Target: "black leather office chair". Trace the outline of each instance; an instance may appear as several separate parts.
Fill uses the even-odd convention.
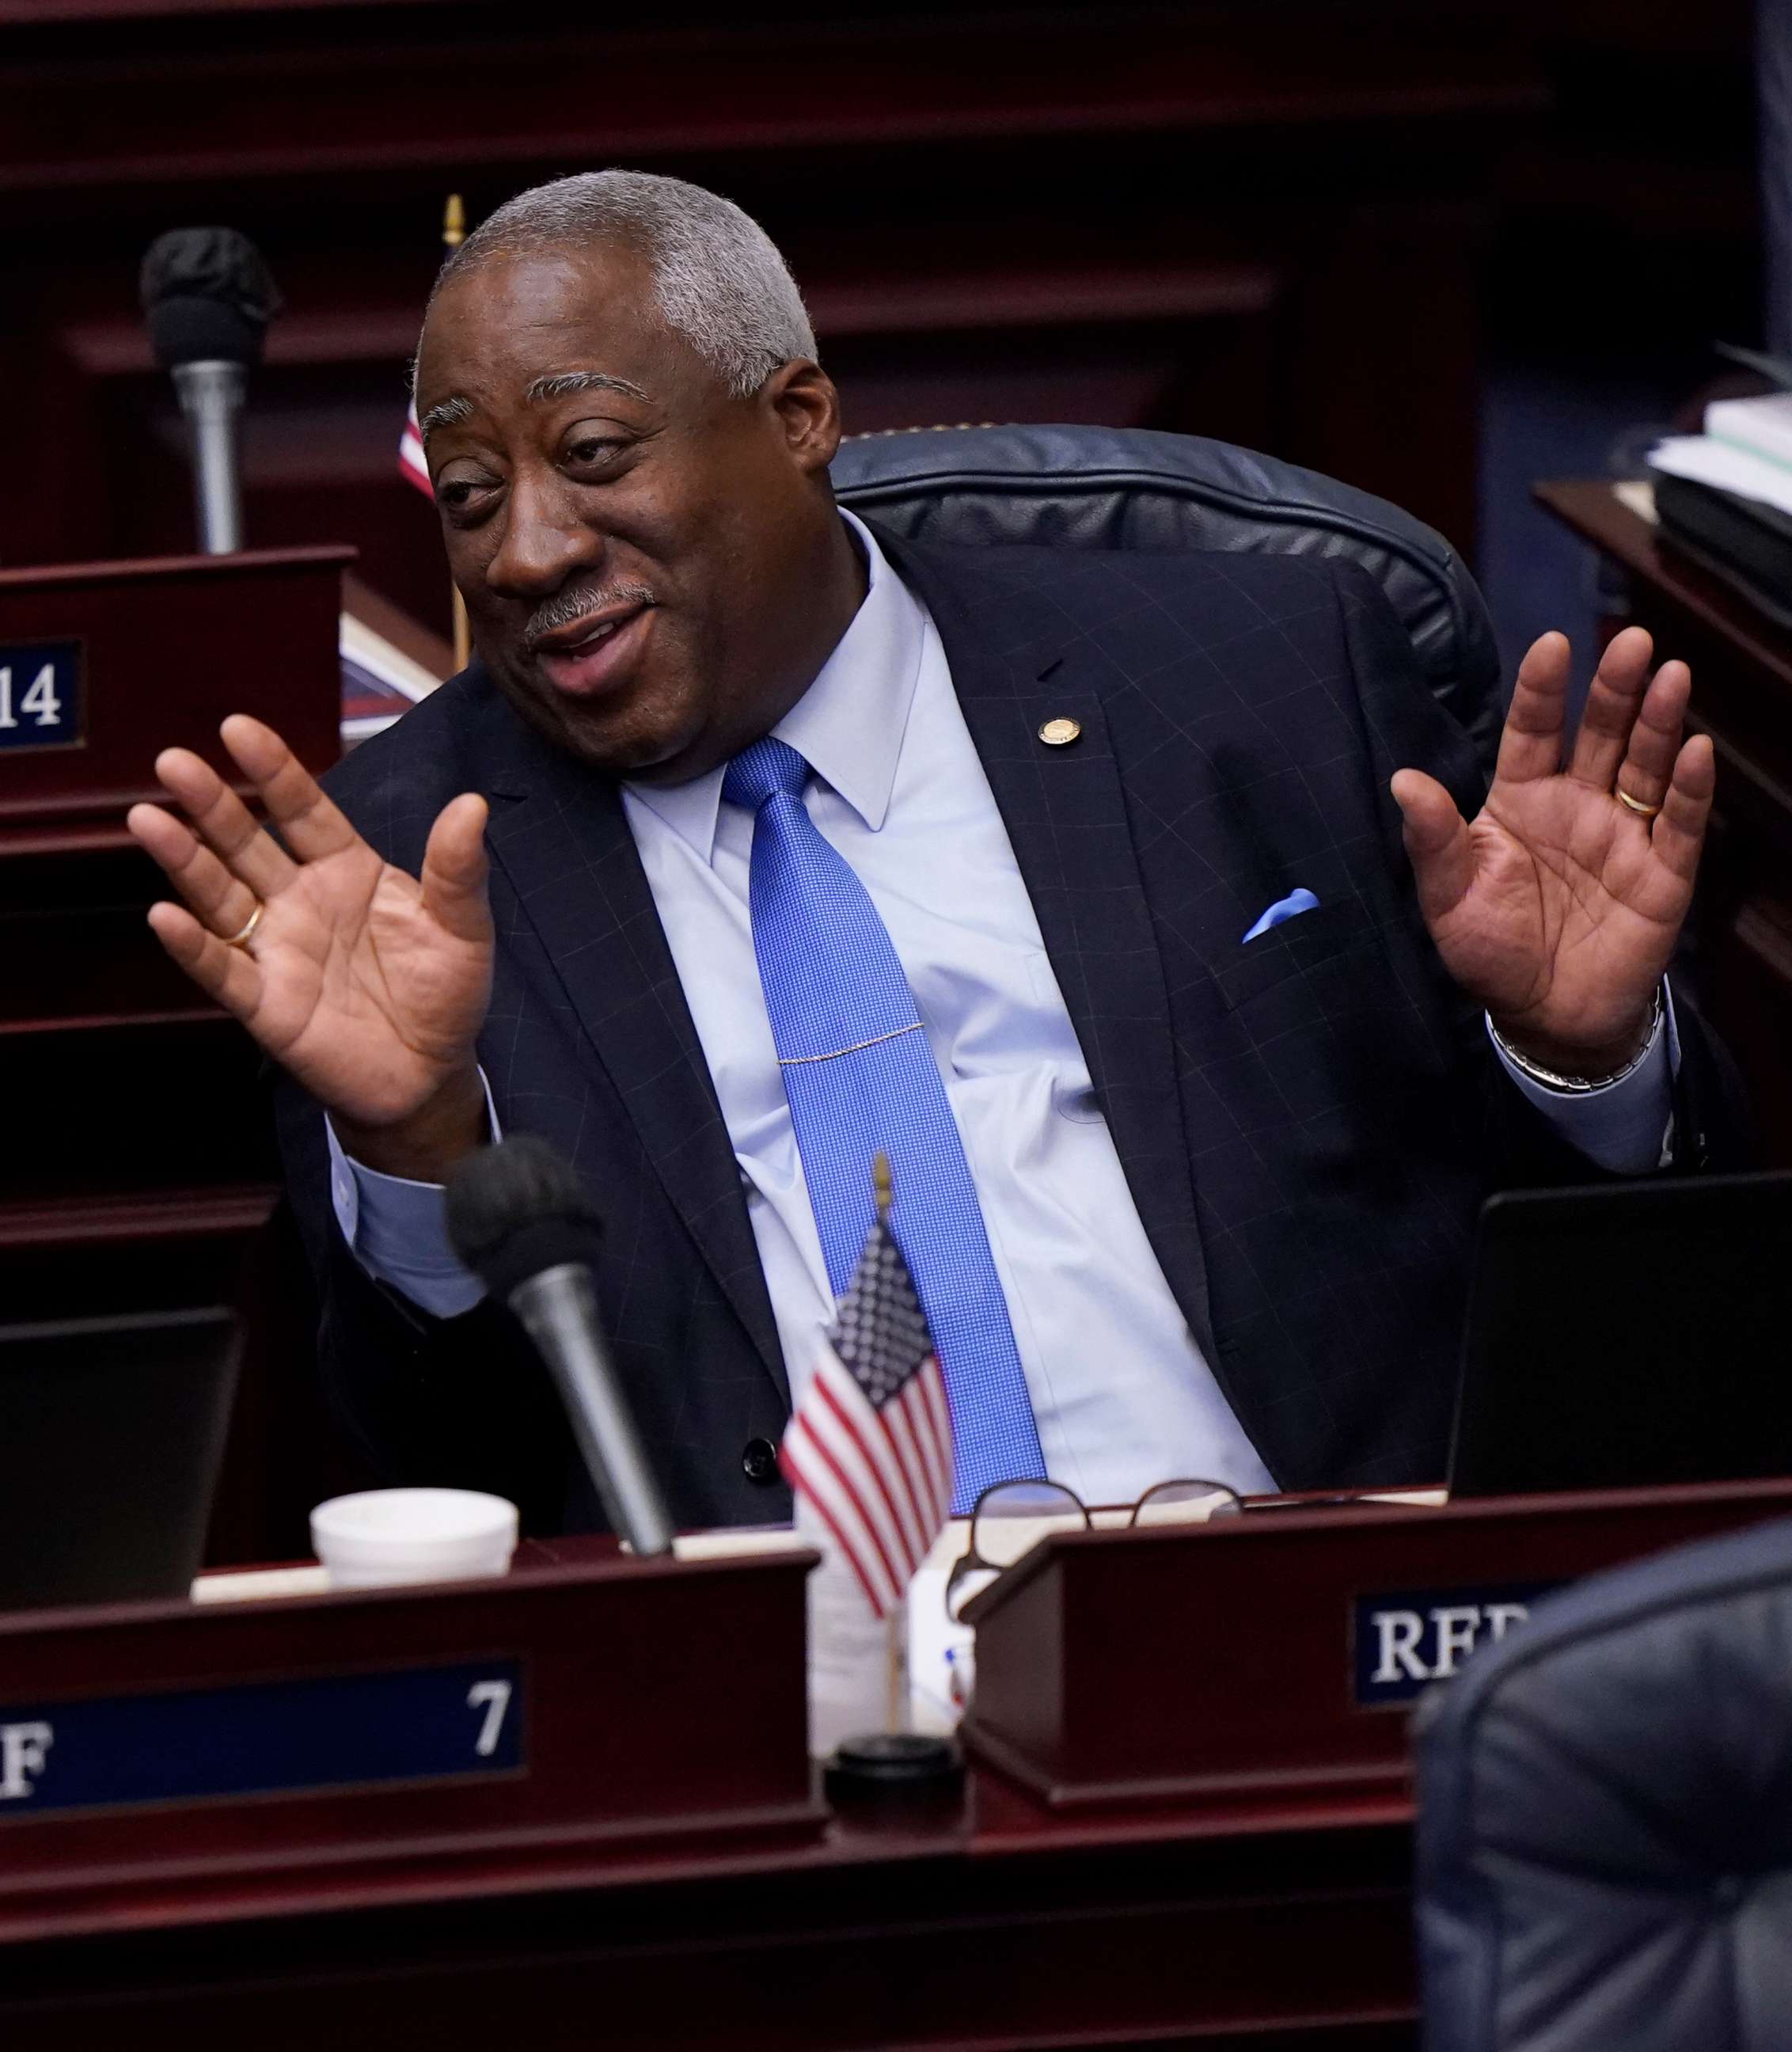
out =
[[[1587,1582],[1545,1605],[1497,1650],[1477,1655],[1447,1693],[1426,1703],[1419,1722],[1418,1933],[1428,2052],[1768,2052],[1792,2044],[1792,1522],[1785,1521],[1678,1551]]]
[[[1443,538],[1387,502],[1308,470],[1223,442],[1164,433],[1076,426],[951,427],[859,437],[843,445],[831,471],[840,502],[914,539],[974,544],[1028,544],[1165,550],[1201,549],[1351,557],[1377,579],[1389,597],[1439,701],[1468,729],[1490,770],[1502,711],[1498,654],[1481,596],[1457,554]]]

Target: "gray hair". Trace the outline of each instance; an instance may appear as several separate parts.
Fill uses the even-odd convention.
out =
[[[435,287],[480,259],[616,241],[637,251],[650,264],[659,312],[715,370],[733,396],[749,397],[784,362],[817,356],[815,336],[796,285],[780,252],[765,231],[735,204],[696,185],[667,176],[613,170],[572,176],[523,191],[499,207],[446,261]]]

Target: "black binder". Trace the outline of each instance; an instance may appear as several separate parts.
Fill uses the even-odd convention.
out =
[[[1771,507],[1692,480],[1657,472],[1654,476],[1655,503],[1663,538],[1737,589],[1778,623],[1792,629],[1792,517]]]

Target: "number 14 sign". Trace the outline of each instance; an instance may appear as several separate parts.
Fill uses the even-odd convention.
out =
[[[81,644],[72,640],[0,645],[0,749],[33,750],[79,746],[84,738]]]

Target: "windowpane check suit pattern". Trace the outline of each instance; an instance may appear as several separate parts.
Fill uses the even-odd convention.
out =
[[[1589,1179],[1589,1162],[1554,1138],[1500,1072],[1477,1010],[1450,984],[1419,919],[1387,780],[1401,766],[1427,769],[1470,809],[1481,797],[1475,752],[1430,694],[1378,586],[1350,564],[1280,557],[907,547],[880,531],[878,542],[930,613],[1144,1230],[1201,1353],[1277,1482],[1290,1489],[1435,1480],[1442,1473],[1474,1216],[1490,1188]],[[538,1130],[571,1156],[608,1224],[597,1287],[618,1365],[682,1524],[786,1517],[788,1498],[742,1450],[782,1432],[788,1388],[730,1137],[616,789],[531,732],[476,664],[330,774],[331,793],[381,854],[416,872],[431,821],[463,789],[487,795],[498,948],[492,1006],[478,1050],[507,1131]],[[283,1086],[280,1115],[295,1208],[323,1292],[320,1360],[341,1412],[392,1478],[465,1482],[522,1495],[534,1524],[595,1518],[526,1349],[495,1306],[434,1321],[368,1279],[331,1216],[323,1120],[297,1089]],[[1693,1009],[1677,992],[1677,1166],[1717,1165],[1737,1151],[1717,1064]],[[1321,906],[1242,946],[1254,919],[1298,884]],[[1074,748],[1043,747],[1038,728],[1058,717],[1081,723]]]

